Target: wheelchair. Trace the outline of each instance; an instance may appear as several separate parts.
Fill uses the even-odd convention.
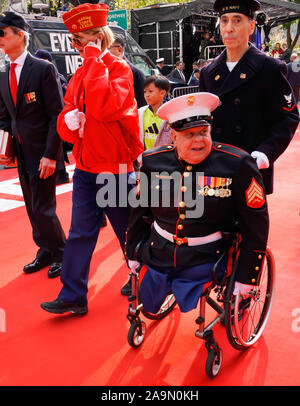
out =
[[[198,326],[195,336],[205,341],[205,346],[207,353],[205,368],[206,375],[210,378],[216,377],[220,370],[224,353],[215,340],[212,328],[219,322],[225,327],[227,338],[231,346],[236,350],[243,351],[255,344],[262,334],[267,322],[270,312],[274,293],[275,275],[275,264],[273,255],[270,249],[266,248],[266,255],[262,267],[259,285],[254,287],[243,297],[239,294],[233,295],[235,276],[235,263],[238,255],[241,238],[239,232],[233,235],[228,233],[225,237],[228,241],[224,250],[220,255],[212,270],[212,281],[199,298],[199,315],[195,322]],[[132,294],[128,297],[129,304],[127,317],[130,323],[128,334],[128,344],[135,349],[143,343],[146,333],[146,323],[140,318],[141,314],[151,320],[160,320],[168,315],[176,305],[176,300],[171,291],[156,314],[149,313],[143,307],[139,292],[139,285],[142,273],[147,269],[144,265],[135,273],[130,273],[132,289]],[[226,255],[228,257],[227,269],[221,280],[217,278],[217,268]],[[207,325],[205,319],[206,305],[209,305],[218,315]]]

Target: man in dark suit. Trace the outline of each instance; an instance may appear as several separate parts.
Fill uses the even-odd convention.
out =
[[[62,158],[62,143],[56,130],[57,117],[63,106],[62,94],[56,71],[53,65],[45,61],[35,58],[29,54],[26,49],[28,41],[27,25],[23,17],[13,12],[8,11],[0,14],[0,46],[10,59],[5,71],[0,73],[0,129],[9,132],[12,136],[18,163],[18,171],[26,207],[33,232],[33,239],[39,248],[35,259],[23,269],[25,273],[31,273],[50,265],[48,272],[50,278],[59,276],[65,242],[65,235],[56,213],[56,198],[55,191],[57,174]]]
[[[63,143],[64,161],[61,163],[62,167],[59,171],[57,179],[57,185],[67,183],[69,183],[69,175],[67,171],[65,166],[65,162],[70,163],[67,153],[69,149],[72,149],[72,145],[64,142]],[[53,59],[51,53],[48,51],[43,49],[39,49],[35,52],[34,56],[40,59],[46,60],[51,63],[53,63]],[[68,83],[67,79],[60,73],[58,71],[58,76],[60,84],[61,84],[63,96],[66,94],[67,87]]]
[[[177,61],[176,64],[176,68],[172,70],[168,76],[167,75],[168,79],[174,80],[175,82],[180,83],[184,86],[186,85],[186,80],[185,76],[183,72],[184,65],[182,61]]]
[[[255,29],[254,12],[260,8],[260,3],[255,0],[217,0],[214,6],[220,15],[220,32],[226,49],[208,65],[201,70],[200,81],[200,91],[213,93],[219,96],[222,104],[214,111],[214,119],[212,127],[212,138],[217,141],[233,145],[248,151],[255,159],[263,177],[267,194],[273,193],[273,165],[276,159],[282,154],[289,144],[297,127],[299,120],[299,115],[293,93],[286,77],[286,64],[273,58],[267,56],[248,42],[249,37]]]

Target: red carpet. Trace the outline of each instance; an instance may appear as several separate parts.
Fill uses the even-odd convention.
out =
[[[263,336],[254,347],[243,353],[234,350],[227,341],[224,328],[220,325],[215,326],[215,336],[223,351],[223,364],[220,374],[213,381],[205,376],[206,351],[203,341],[195,337],[197,311],[182,315],[177,308],[161,322],[146,321],[147,329],[145,341],[139,349],[134,350],[126,343],[129,323],[126,317],[128,304],[127,298],[120,295],[120,288],[127,279],[127,269],[110,226],[102,230],[92,262],[89,287],[89,312],[84,318],[71,315],[57,316],[46,313],[40,307],[40,302],[55,299],[61,287],[60,279],[48,280],[46,269],[31,275],[26,275],[21,271],[24,265],[32,260],[36,252],[24,206],[6,210],[8,200],[11,207],[22,204],[22,197],[18,194],[16,169],[0,170],[1,274],[0,281],[0,386],[64,385],[113,386],[150,386],[154,385],[167,386],[237,385],[244,386],[295,386],[300,384],[300,297],[299,293],[300,279],[299,273],[300,261],[300,176],[299,172],[300,150],[300,130],[287,150],[276,165],[274,194],[268,198],[271,222],[271,229],[269,243],[275,256],[277,271],[275,297],[271,314]],[[67,234],[69,226],[71,211],[71,191],[57,195],[58,213]],[[57,188],[59,193],[71,185],[64,185]]]

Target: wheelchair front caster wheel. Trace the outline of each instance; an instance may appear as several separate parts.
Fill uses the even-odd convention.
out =
[[[144,321],[133,321],[128,332],[128,344],[134,348],[138,347],[143,343],[146,331],[146,325]]]
[[[216,350],[212,348],[209,352],[207,357],[205,369],[206,373],[209,378],[213,378],[216,377],[220,370],[222,362],[222,350],[220,349],[218,354]]]

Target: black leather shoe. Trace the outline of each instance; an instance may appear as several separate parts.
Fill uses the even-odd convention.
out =
[[[121,288],[121,294],[125,296],[130,296],[131,294],[131,279],[129,279],[127,283]]]
[[[48,271],[48,277],[50,278],[54,278],[59,276],[61,272],[62,267],[62,263],[60,262],[55,262],[53,263],[52,263]]]
[[[33,273],[42,269],[47,266],[51,265],[52,261],[52,259],[47,257],[45,258],[44,259],[43,257],[39,259],[37,258],[30,263],[24,266],[23,271],[26,273]]]
[[[41,303],[41,308],[48,312],[56,314],[72,313],[77,314],[83,315],[87,313],[88,311],[88,306],[86,305],[79,305],[75,303],[66,302],[62,300],[55,300],[51,302],[45,302]]]

